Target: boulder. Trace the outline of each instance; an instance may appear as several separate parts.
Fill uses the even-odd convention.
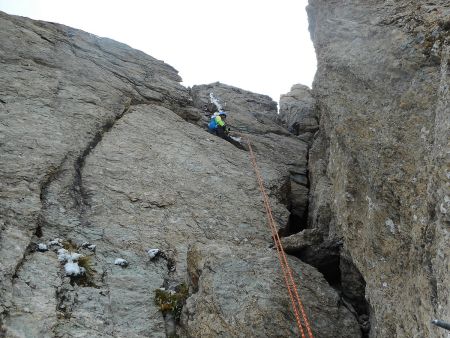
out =
[[[290,92],[280,96],[280,106],[279,121],[289,129],[293,133],[305,141],[310,142],[314,133],[319,129],[317,115],[315,107],[315,101],[311,93],[311,89],[304,85],[297,84],[292,87]]]
[[[191,246],[188,253],[188,271],[193,294],[188,299],[184,311],[182,320],[188,336],[203,337],[229,336],[238,337],[297,337],[301,334],[294,323],[295,319],[289,307],[290,302],[282,276],[273,270],[279,264],[271,249],[256,250],[250,246],[239,248],[221,243],[202,244]],[[310,266],[295,259],[289,261],[296,279],[303,281],[298,290],[314,337],[360,337],[361,333],[354,318],[320,274]],[[270,324],[262,318],[271,317]],[[262,291],[266,295],[263,297],[258,296]],[[285,296],[274,297],[275,293]],[[326,308],[326,311],[317,310]]]

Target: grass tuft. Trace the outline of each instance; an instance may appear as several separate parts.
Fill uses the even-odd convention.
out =
[[[66,240],[61,243],[64,249],[65,249],[71,252],[76,252],[78,249],[77,245],[74,243],[69,239],[70,240]]]
[[[92,257],[90,256],[83,256],[79,258],[77,262],[79,266],[84,268],[85,269],[85,273],[81,276],[71,277],[71,282],[73,286],[73,282],[74,283],[81,286],[90,287],[97,287],[97,286],[93,281],[95,272],[96,272],[94,268],[93,269]]]

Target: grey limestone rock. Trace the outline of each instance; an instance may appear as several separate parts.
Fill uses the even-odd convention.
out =
[[[210,299],[203,306],[195,295],[187,299],[189,317],[196,308],[194,317],[175,328],[181,336],[196,336],[208,317],[225,319],[230,334],[251,320],[245,332],[296,335],[295,327],[279,274],[275,278],[262,272],[273,268],[276,260],[262,202],[248,153],[200,129],[203,93],[182,87],[176,70],[163,62],[120,43],[61,25],[0,14],[0,133],[1,174],[0,211],[0,337],[165,337],[173,332],[173,316],[163,314],[155,299],[155,289],[175,287],[189,281],[189,247],[223,244],[215,251],[205,251],[221,276],[225,265],[229,276],[222,288],[219,276],[208,270],[200,277],[201,290],[206,290],[209,278],[215,281],[212,297],[219,294],[226,308]],[[242,128],[243,136],[251,138],[280,229],[288,223],[287,195],[291,172],[306,172],[306,145],[267,117],[276,113],[276,104],[268,98],[232,87],[217,84],[214,90],[228,105],[231,123]],[[292,258],[300,283],[308,290],[304,305],[321,320],[313,324],[317,337],[326,337],[331,330],[350,337],[358,336],[359,328],[353,315],[339,304],[339,295],[323,281],[318,272]],[[83,253],[76,263],[86,272],[79,276],[66,276],[56,251],[62,247],[67,251]],[[246,306],[261,302],[246,318],[245,312],[235,321],[228,311],[238,311],[240,296],[246,300]],[[241,294],[240,275],[245,275],[252,298]],[[36,244],[52,242],[51,251],[35,252]],[[113,264],[118,256],[130,263],[126,269]],[[151,259],[146,251],[157,247],[164,253]],[[225,299],[224,289],[233,292],[233,299]],[[271,286],[273,292],[268,296],[265,286]],[[249,280],[255,270],[258,279]],[[208,97],[210,88],[206,86],[204,92]]]
[[[310,29],[317,55],[318,67],[312,90],[316,103],[321,129],[314,141],[309,158],[311,185],[310,226],[322,230],[325,238],[337,236],[343,238],[343,245],[366,282],[365,296],[371,309],[371,324],[370,337],[447,337],[446,332],[431,325],[430,318],[450,318],[449,294],[450,288],[449,257],[450,253],[449,214],[446,207],[450,195],[448,168],[450,118],[449,91],[449,1],[443,0],[426,2],[414,1],[348,1],[310,0],[308,8]]]
[[[316,112],[315,102],[310,89],[306,86],[299,84],[292,86],[292,87],[290,92],[280,96],[280,104],[279,121],[289,129],[293,133],[308,142],[312,141],[312,137],[319,127]]]
[[[273,298],[274,290],[284,291],[285,287],[282,275],[273,272],[278,263],[272,251],[267,249],[255,249],[248,245],[242,248],[216,242],[204,245],[196,244],[188,250],[188,271],[193,294],[187,301],[182,318],[184,326],[192,337],[297,337],[301,334],[295,325],[292,311],[288,310],[290,301],[287,292],[280,301]],[[306,310],[314,337],[360,337],[359,327],[355,326],[354,318],[348,316],[348,311],[320,274],[310,266],[294,259],[289,261],[295,276],[301,275],[302,284],[298,291]],[[339,322],[339,329],[327,325],[328,321]],[[272,321],[266,322],[263,318],[269,317]],[[272,276],[264,279],[263,276]],[[261,292],[264,296],[260,297]]]

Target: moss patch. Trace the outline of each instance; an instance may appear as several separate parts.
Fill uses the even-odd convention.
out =
[[[169,291],[160,289],[156,289],[155,292],[154,302],[160,309],[164,315],[168,313],[172,314],[176,322],[180,321],[182,309],[188,296],[188,286],[184,283],[176,287],[176,291]]]

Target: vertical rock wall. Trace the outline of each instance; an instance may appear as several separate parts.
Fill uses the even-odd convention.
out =
[[[308,8],[311,34],[318,58],[318,68],[313,87],[313,95],[317,102],[320,130],[310,152],[311,200],[309,214],[310,226],[321,231],[326,238],[342,239],[346,259],[354,264],[361,273],[366,283],[365,296],[371,308],[371,337],[447,337],[446,331],[430,325],[430,320],[436,317],[450,322],[450,218],[450,172],[449,151],[450,105],[449,100],[450,6],[447,0],[426,1],[362,1],[310,0]]]

